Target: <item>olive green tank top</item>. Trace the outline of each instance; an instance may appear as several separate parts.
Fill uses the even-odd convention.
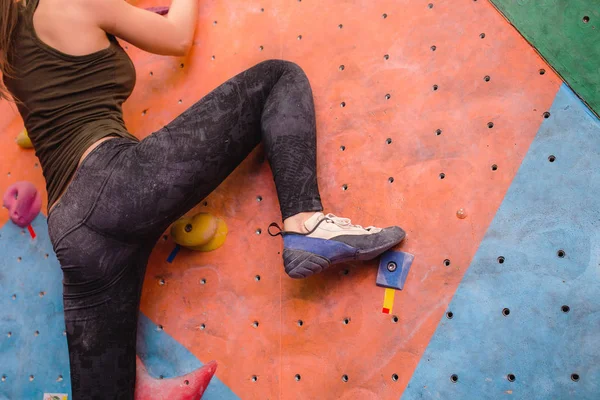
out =
[[[135,84],[135,69],[131,60],[113,36],[109,35],[110,47],[88,55],[76,56],[63,53],[47,45],[37,36],[33,24],[33,15],[40,0],[28,0],[27,5],[20,8],[18,24],[14,33],[8,60],[13,70],[12,76],[3,78],[5,85],[17,101],[17,106],[34,147],[45,177],[48,196],[48,209],[54,203],[66,187],[74,173],[83,154],[93,143],[106,136],[119,136],[138,140],[127,132],[122,115],[122,103],[130,96]]]

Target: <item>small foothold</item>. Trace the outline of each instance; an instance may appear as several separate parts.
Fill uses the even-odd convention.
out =
[[[6,191],[3,197],[3,206],[8,209],[10,217],[13,223],[22,228],[26,227],[34,220],[41,210],[41,197],[38,191],[32,183],[24,181],[20,181],[10,186]]]
[[[29,149],[33,148],[33,145],[29,137],[28,133],[26,129],[23,129],[18,135],[16,139],[17,144],[22,148]]]
[[[379,267],[376,282],[377,286],[394,289],[402,290],[412,263],[415,257],[411,254],[398,251],[391,251],[391,250],[382,254],[380,258]]]
[[[465,219],[467,217],[467,213],[465,209],[464,208],[460,208],[456,213],[457,218],[461,219]]]

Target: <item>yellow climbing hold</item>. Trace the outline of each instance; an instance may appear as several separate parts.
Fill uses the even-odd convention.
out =
[[[23,129],[19,134],[16,139],[17,144],[21,147],[29,149],[29,148],[33,148],[33,145],[28,135],[27,129]]]
[[[215,234],[211,240],[207,243],[203,245],[192,247],[190,248],[193,250],[205,252],[216,250],[224,244],[228,231],[227,225],[224,220],[217,218],[217,229]]]
[[[225,240],[227,233],[227,227],[224,221],[208,213],[199,213],[191,217],[185,217],[181,218],[172,225],[171,232],[172,238],[177,244],[190,249],[200,251],[212,251],[222,246]]]

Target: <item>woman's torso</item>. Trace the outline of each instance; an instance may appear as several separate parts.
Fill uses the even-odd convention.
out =
[[[44,31],[48,32],[48,17],[45,12],[38,16],[36,11],[40,2],[54,0],[28,0],[27,5],[21,8],[18,25],[14,33],[9,60],[14,72],[10,77],[4,77],[5,84],[17,100],[17,106],[23,118],[43,170],[47,186],[49,207],[54,204],[66,188],[80,161],[100,140],[110,136],[128,137],[137,140],[127,132],[122,115],[122,104],[129,96],[135,84],[135,69],[130,59],[113,36],[107,35],[108,46],[100,44],[101,49],[82,55],[69,54],[47,44],[39,35]],[[38,34],[34,25],[34,14],[37,23],[42,22],[43,29]],[[99,43],[90,43],[91,47],[98,47]]]

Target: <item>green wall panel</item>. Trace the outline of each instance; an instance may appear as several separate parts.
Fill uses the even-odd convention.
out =
[[[600,0],[490,0],[535,48],[572,88],[592,109],[598,116],[600,112]]]

